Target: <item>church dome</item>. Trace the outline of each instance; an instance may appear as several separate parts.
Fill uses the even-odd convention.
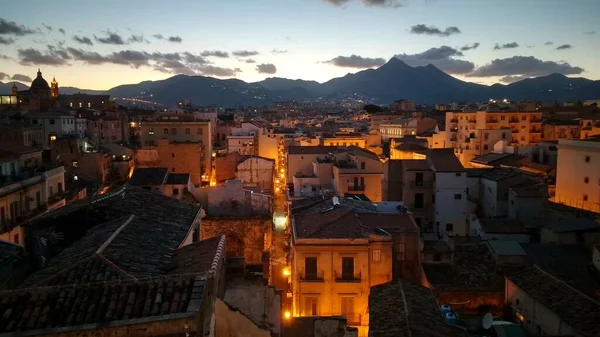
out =
[[[42,72],[38,69],[37,76],[32,82],[30,88],[30,90],[35,91],[40,91],[44,90],[49,91],[50,87],[48,83],[42,76]]]

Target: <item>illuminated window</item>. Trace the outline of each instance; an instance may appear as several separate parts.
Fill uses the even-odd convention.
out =
[[[374,262],[378,262],[381,261],[381,250],[377,249],[374,249],[372,253],[372,259]]]
[[[82,107],[82,103],[80,101],[79,103],[79,107],[81,108]]]
[[[91,103],[89,101],[87,104],[88,109],[89,108],[91,107]]]
[[[71,101],[69,104],[70,107],[73,107],[73,103]]]
[[[589,177],[584,177],[584,183],[587,183],[585,184],[589,183]]]

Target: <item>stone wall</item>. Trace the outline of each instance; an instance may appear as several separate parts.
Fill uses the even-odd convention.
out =
[[[215,314],[216,318],[214,336],[217,337],[271,337],[271,333],[267,330],[259,328],[253,321],[239,311],[229,307],[225,302],[220,299],[217,299],[215,305]]]
[[[268,285],[262,277],[255,277],[251,279],[247,278],[239,278],[233,279],[227,282],[224,298],[224,300],[229,306],[238,310],[253,321],[261,328],[270,330],[273,336],[281,336],[281,292],[273,287]]]
[[[471,292],[441,292],[439,293],[434,291],[438,302],[440,305],[445,304],[450,305],[455,312],[464,315],[483,315],[488,312],[490,312],[495,315],[502,316],[504,305],[504,292],[479,292],[475,291]]]
[[[358,329],[347,326],[345,317],[340,317],[334,316],[332,317],[295,317],[288,321],[286,325],[284,326],[283,337],[358,337]]]

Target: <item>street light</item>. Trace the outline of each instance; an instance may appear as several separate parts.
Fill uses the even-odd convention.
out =
[[[287,310],[284,314],[285,319],[288,319],[288,321],[291,317],[291,313],[288,311]]]
[[[285,276],[289,276],[290,274],[290,269],[287,267],[283,269],[283,275]]]

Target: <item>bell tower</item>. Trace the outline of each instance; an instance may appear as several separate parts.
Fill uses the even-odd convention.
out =
[[[12,91],[12,95],[14,96],[18,96],[18,89],[15,82],[14,84],[13,82]]]
[[[59,92],[58,83],[55,78],[54,76],[53,79],[51,83],[51,96],[52,98],[56,98],[59,96]]]

